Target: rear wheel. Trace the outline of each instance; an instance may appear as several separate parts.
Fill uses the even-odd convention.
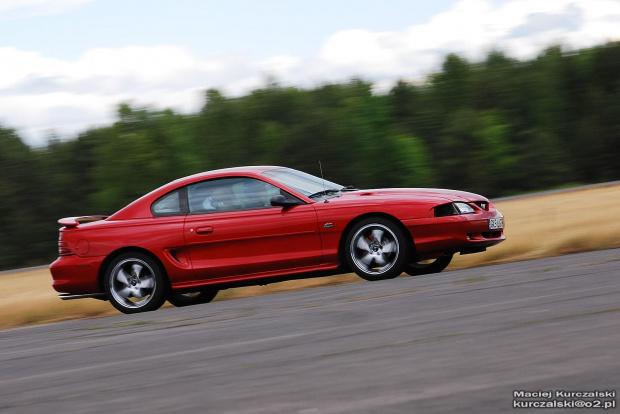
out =
[[[211,302],[214,299],[218,292],[218,289],[205,289],[200,291],[183,293],[171,292],[168,297],[168,301],[173,305],[177,307],[182,307]]]
[[[104,281],[104,288],[109,301],[115,308],[124,313],[128,314],[156,310],[166,301],[166,286],[164,273],[159,264],[147,255],[136,252],[122,254],[114,259],[108,267]]]
[[[446,254],[436,259],[427,261],[423,261],[415,263],[411,263],[406,265],[404,270],[408,275],[413,276],[423,275],[427,274],[438,273],[444,270],[450,263],[454,254]]]
[[[380,217],[371,217],[361,221],[352,228],[347,237],[345,244],[347,262],[357,275],[366,280],[373,281],[395,278],[402,273],[407,255],[407,245],[403,232],[397,224],[390,220]]]

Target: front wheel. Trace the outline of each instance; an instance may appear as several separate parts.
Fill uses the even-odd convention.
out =
[[[104,281],[105,292],[111,304],[120,311],[127,314],[156,310],[165,302],[167,286],[163,270],[157,262],[145,254],[136,252],[122,254],[113,260],[108,267]]]
[[[168,301],[173,305],[177,307],[191,306],[192,305],[201,304],[210,302],[214,299],[219,290],[210,288],[195,292],[182,293],[172,292],[169,294]]]
[[[347,237],[345,244],[347,262],[357,275],[366,280],[373,281],[395,278],[402,273],[407,256],[407,246],[404,234],[400,227],[392,221],[381,217],[371,217],[361,221],[352,228]]]
[[[404,269],[407,274],[411,276],[415,276],[429,274],[438,273],[444,270],[448,266],[452,259],[453,254],[446,254],[434,260],[407,264]]]

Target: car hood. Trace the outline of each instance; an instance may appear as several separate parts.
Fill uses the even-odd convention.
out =
[[[454,190],[426,188],[391,188],[389,189],[381,189],[361,190],[342,193],[342,198],[345,199],[355,197],[366,197],[391,199],[398,198],[413,200],[442,203],[446,202],[463,201],[469,202],[476,201],[488,201],[485,197],[469,192]]]

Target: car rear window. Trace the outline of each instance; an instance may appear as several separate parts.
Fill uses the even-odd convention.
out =
[[[180,195],[178,190],[163,196],[153,203],[151,210],[154,216],[162,216],[181,215],[182,213],[181,208]]]

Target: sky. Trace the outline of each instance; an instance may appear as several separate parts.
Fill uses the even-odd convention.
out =
[[[265,85],[273,78],[282,86],[313,88],[329,82],[343,82],[355,77],[374,83],[374,93],[385,93],[399,79],[418,81],[439,70],[447,53],[456,53],[472,61],[481,60],[490,50],[499,50],[514,58],[532,59],[548,46],[560,44],[567,50],[588,47],[620,39],[620,0],[294,0],[0,0],[0,126],[14,129],[29,146],[43,146],[51,134],[68,140],[89,128],[114,123],[118,104],[125,102],[137,107],[168,108],[184,113],[196,112],[204,102],[204,90],[218,88],[226,97],[240,96]]]

